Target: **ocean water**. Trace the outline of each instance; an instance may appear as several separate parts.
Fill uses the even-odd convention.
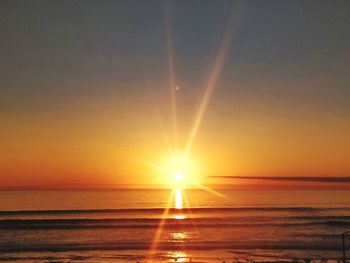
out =
[[[188,262],[228,262],[242,260],[269,261],[279,261],[310,258],[315,259],[336,259],[342,257],[342,244],[341,233],[350,230],[350,191],[311,190],[307,191],[253,190],[221,190],[217,193],[210,193],[203,190],[125,190],[101,191],[0,191],[0,261],[11,262]]]

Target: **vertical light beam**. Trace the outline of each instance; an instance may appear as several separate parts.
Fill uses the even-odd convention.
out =
[[[227,24],[226,30],[217,50],[212,67],[205,85],[204,86],[204,90],[202,98],[191,130],[189,136],[184,153],[183,158],[183,162],[187,162],[186,161],[192,148],[192,146],[205,113],[211,97],[215,89],[224,65],[231,44],[232,34],[232,15],[231,15]]]
[[[177,89],[175,83],[175,77],[174,54],[174,49],[172,36],[171,31],[171,18],[170,5],[169,1],[165,1],[165,25],[166,43],[166,47],[168,64],[169,84],[171,99],[172,116],[173,126],[173,142],[175,147],[175,151],[177,150],[178,146],[178,131],[177,114],[176,95]]]

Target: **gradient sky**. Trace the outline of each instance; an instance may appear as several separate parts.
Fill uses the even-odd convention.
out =
[[[211,66],[226,30],[230,30],[232,36],[224,65],[193,144],[191,157],[203,182],[217,184],[223,183],[219,176],[349,176],[350,170],[350,1],[226,1],[186,0],[170,1],[167,9],[164,1],[1,1],[0,9],[0,188],[92,187],[114,185],[162,184],[161,174],[139,160],[161,163],[169,157],[162,132],[167,133],[171,144],[173,131],[168,66],[167,33],[172,39],[175,73],[174,85],[181,87],[177,92],[178,141],[179,151],[183,150],[195,119]]]

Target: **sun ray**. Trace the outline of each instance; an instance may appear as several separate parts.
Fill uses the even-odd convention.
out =
[[[139,158],[138,160],[148,166],[155,169],[156,170],[163,173],[167,172],[167,170],[163,167],[152,162],[142,159]]]
[[[174,149],[169,152],[170,161],[181,167],[189,161],[189,157],[192,147],[205,113],[222,71],[231,42],[232,34],[232,16],[230,17],[229,22],[224,35],[220,43],[215,55],[209,76],[204,86],[204,90],[203,95],[199,104],[198,110],[188,137],[184,152],[180,156],[180,163],[175,156],[178,152],[178,134],[177,111],[176,92],[178,89],[175,84],[174,50],[170,26],[170,11],[169,2],[165,1],[166,37],[166,45],[169,76],[169,82],[171,97],[171,101],[173,128],[173,148],[169,146],[168,149]],[[186,195],[183,196],[182,189],[173,187],[172,191],[168,199],[166,206],[162,215],[154,238],[149,249],[148,258],[151,258],[157,250],[159,242],[166,220],[169,216],[169,209],[170,211],[172,197],[175,196],[175,209],[184,209],[183,198],[187,199]],[[175,186],[182,188],[183,172],[176,167],[177,170],[173,171],[172,170],[175,181]],[[220,197],[225,197],[224,195],[208,187],[196,182],[192,182],[193,185],[210,193]],[[162,172],[168,173],[167,168],[142,159],[142,161],[147,165]],[[156,111],[158,117],[161,121],[160,115],[158,111]],[[185,217],[182,215],[181,220]]]
[[[171,207],[172,199],[174,194],[174,190],[172,190],[168,198],[166,206],[162,215],[154,237],[151,244],[149,249],[148,252],[147,258],[150,259],[154,256],[154,254],[157,250],[160,237],[162,233],[164,225],[166,220],[169,216],[169,211]]]
[[[194,122],[188,138],[183,157],[184,160],[186,160],[191,152],[192,146],[196,137],[203,118],[213,93],[216,87],[228,53],[231,44],[232,34],[232,16],[230,16],[225,33],[217,50],[216,53],[213,64],[206,83],[204,86],[204,90]]]
[[[162,136],[164,141],[169,155],[172,155],[174,151],[174,150],[171,145],[169,141],[169,139],[164,127],[164,123],[155,101],[152,96],[153,108],[154,112],[156,116],[161,130]]]
[[[172,155],[173,153],[172,145],[171,144],[167,133],[165,127],[163,119],[161,115],[158,107],[157,98],[154,94],[153,90],[149,84],[146,84],[147,89],[152,103],[153,108],[153,112],[155,115],[157,119],[160,129],[161,134],[163,139],[169,155]]]
[[[227,199],[228,199],[225,195],[209,187],[202,184],[196,183],[194,183],[195,186],[203,190],[219,197],[221,197]]]
[[[168,64],[169,84],[171,99],[172,116],[173,126],[173,142],[176,150],[178,147],[178,132],[177,113],[177,109],[176,94],[177,90],[175,82],[176,80],[175,73],[174,52],[175,52],[172,38],[171,29],[171,18],[170,5],[169,1],[165,1],[165,27],[166,43],[166,47]]]

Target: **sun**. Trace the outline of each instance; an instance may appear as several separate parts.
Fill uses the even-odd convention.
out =
[[[161,161],[154,163],[149,161],[143,160],[142,161],[149,166],[157,170],[159,178],[159,182],[167,188],[173,188],[171,189],[182,188],[192,188],[199,183],[200,174],[200,170],[198,164],[192,159],[190,159],[188,155],[185,159],[184,154],[179,151],[174,152],[176,153],[172,153],[167,156]]]
[[[179,188],[183,189],[186,188],[196,188],[200,183],[202,176],[201,170],[199,165],[195,159],[185,158],[181,152],[177,152],[176,154],[171,154],[158,162],[152,162],[145,160],[140,160],[145,164],[158,171],[157,176],[159,176],[158,182],[165,187],[174,189]]]
[[[174,178],[173,179],[174,181],[172,185],[175,188],[181,188],[179,189],[186,187],[184,186],[188,186],[190,183],[184,175],[184,173],[180,171],[176,171],[174,174]]]
[[[176,182],[181,182],[184,178],[184,176],[182,172],[176,172],[174,177]]]
[[[192,187],[195,183],[198,176],[198,168],[194,161],[189,159],[184,160],[182,155],[180,154],[170,156],[163,164],[164,170],[162,174],[163,178],[164,178],[165,184],[173,188],[183,188]]]

